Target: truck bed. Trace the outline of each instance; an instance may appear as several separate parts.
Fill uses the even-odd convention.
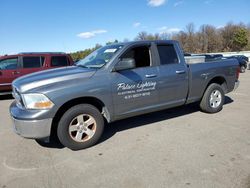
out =
[[[236,80],[236,71],[238,66],[239,66],[236,60],[232,59],[224,59],[226,60],[221,60],[205,62],[191,64],[187,64],[189,68],[189,91],[187,101],[187,103],[189,103],[200,100],[206,88],[211,80],[211,78],[216,79],[220,81],[221,79],[221,83],[223,83],[225,78],[226,83],[223,88],[226,94],[234,89],[234,84]]]

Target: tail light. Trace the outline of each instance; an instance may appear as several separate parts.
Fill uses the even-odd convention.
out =
[[[236,80],[240,79],[239,78],[240,71],[240,67],[237,68],[236,76]]]

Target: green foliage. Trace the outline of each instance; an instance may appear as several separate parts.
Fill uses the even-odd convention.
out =
[[[99,44],[95,44],[97,45],[93,48],[86,49],[82,51],[79,51],[71,53],[70,54],[74,62],[79,61],[81,59],[82,59],[97,49],[101,47],[103,47]]]
[[[103,46],[99,44],[96,44],[94,48],[90,48],[80,51],[70,53],[71,56],[74,62],[76,62],[80,60],[81,59],[82,59],[94,51],[100,48],[101,47]],[[110,41],[106,43],[106,45],[115,44],[113,43],[118,43],[118,40],[117,39],[112,42]]]
[[[232,39],[233,49],[234,50],[239,51],[241,50],[248,45],[248,35],[247,35],[248,33],[246,29],[244,28],[239,28],[234,34]]]

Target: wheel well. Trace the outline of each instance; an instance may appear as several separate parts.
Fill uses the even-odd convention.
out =
[[[225,93],[227,93],[228,90],[226,81],[224,77],[219,76],[217,77],[216,77],[211,80],[210,81],[207,85],[207,86],[204,92],[205,92],[207,88],[210,84],[215,83],[221,85]]]
[[[61,106],[56,113],[53,119],[52,123],[51,132],[51,136],[56,136],[57,129],[58,123],[60,120],[63,114],[70,108],[76,105],[86,103],[86,104],[90,104],[94,106],[102,113],[105,118],[103,118],[107,121],[109,121],[109,115],[107,109],[105,109],[105,107],[104,103],[100,100],[96,98],[92,97],[79,97],[81,98],[76,98],[69,101],[68,101]]]

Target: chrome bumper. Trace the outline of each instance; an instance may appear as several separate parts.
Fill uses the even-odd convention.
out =
[[[240,81],[238,81],[240,80],[236,81],[234,87],[234,91],[239,87]]]
[[[16,133],[17,134],[21,136],[26,138],[30,138],[39,139],[49,137],[50,135],[52,121],[52,117],[51,119],[35,120],[19,120],[12,117],[13,123],[13,128]]]

